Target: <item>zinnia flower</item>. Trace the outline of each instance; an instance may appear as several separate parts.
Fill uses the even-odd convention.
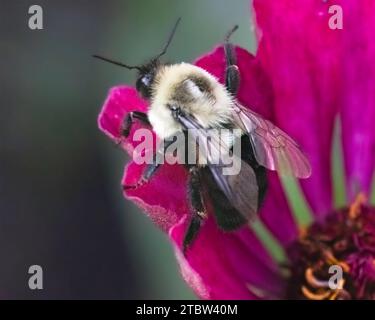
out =
[[[211,213],[185,257],[182,253],[182,242],[189,214],[186,192],[187,173],[182,166],[165,164],[150,182],[134,190],[126,190],[126,197],[137,203],[162,230],[168,234],[174,247],[183,277],[199,297],[206,299],[272,299],[276,298],[339,299],[375,299],[375,210],[366,199],[369,194],[375,159],[375,131],[372,126],[375,121],[375,42],[372,37],[375,26],[375,1],[337,0],[333,3],[320,0],[307,0],[303,2],[295,0],[254,0],[259,45],[256,57],[241,48],[236,48],[241,76],[241,85],[238,96],[240,102],[274,122],[296,140],[309,157],[313,170],[311,178],[300,182],[306,200],[314,215],[314,220],[307,229],[297,225],[296,215],[283,192],[282,185],[276,173],[268,172],[269,188],[265,202],[259,213],[260,219],[285,250],[289,262],[283,265],[276,262],[250,226],[228,233],[219,230]],[[132,138],[133,134],[141,125],[136,123],[127,139],[120,138],[120,126],[126,114],[131,111],[147,111],[147,103],[139,97],[134,88],[120,85],[111,90],[99,118],[99,126],[108,136],[121,144],[130,154],[136,143]],[[334,207],[331,157],[334,125],[338,116],[341,122],[341,139],[344,157],[347,204],[339,208]],[[199,59],[194,63],[223,81],[225,64],[223,48],[219,47]],[[342,6],[344,16],[343,30],[329,29],[329,7],[333,4]],[[122,184],[132,184],[139,180],[144,166],[132,162],[127,165]],[[339,266],[343,273],[338,288],[329,286],[330,266]]]

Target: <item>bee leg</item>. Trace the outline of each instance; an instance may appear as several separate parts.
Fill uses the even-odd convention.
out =
[[[201,183],[199,173],[199,168],[194,166],[190,168],[190,174],[188,188],[188,193],[192,211],[192,215],[187,230],[186,230],[183,242],[183,252],[185,256],[187,251],[187,250],[198,234],[201,227],[206,217],[206,211],[204,206],[203,199],[201,191]]]
[[[122,136],[127,137],[129,136],[130,131],[135,119],[139,120],[143,123],[147,125],[150,125],[150,123],[148,119],[147,114],[142,112],[136,111],[132,111],[134,112],[129,112],[125,118],[122,126],[121,131]]]
[[[201,217],[197,215],[193,215],[191,218],[188,228],[186,231],[183,242],[183,253],[185,257],[187,252],[187,251],[191,244],[195,239],[198,234],[201,227],[203,221]]]
[[[239,88],[240,80],[240,76],[239,69],[237,65],[237,60],[235,50],[233,44],[229,42],[230,37],[233,32],[237,30],[238,26],[236,26],[230,30],[225,39],[224,44],[224,48],[226,63],[225,77],[226,81],[226,87],[229,92],[235,97],[237,93]]]
[[[136,189],[140,187],[149,182],[149,181],[156,172],[159,167],[160,167],[161,163],[154,162],[154,163],[147,165],[147,166],[139,181],[136,184],[132,185],[125,185],[123,186],[123,190]]]
[[[132,185],[125,185],[123,186],[123,190],[134,189],[136,189],[141,186],[149,182],[149,181],[157,171],[160,167],[163,162],[164,156],[165,153],[168,147],[169,146],[175,141],[173,140],[165,140],[160,146],[153,158],[153,163],[147,165],[147,166],[140,179],[136,184]]]

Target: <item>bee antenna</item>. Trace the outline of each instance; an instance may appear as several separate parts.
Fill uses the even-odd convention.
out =
[[[120,62],[109,59],[99,55],[92,55],[93,57],[110,63],[113,64],[123,67],[124,67],[130,70],[135,69],[136,69],[140,71],[142,69],[138,66],[130,66]]]
[[[169,36],[166,44],[163,49],[161,53],[156,56],[155,60],[159,59],[162,56],[166,53],[168,48],[170,44],[171,43],[176,31],[179,24],[181,20],[181,17],[179,17],[175,23],[173,28]]]
[[[225,38],[225,42],[229,42],[229,40],[232,35],[239,27],[240,26],[236,25],[231,29],[230,29]]]

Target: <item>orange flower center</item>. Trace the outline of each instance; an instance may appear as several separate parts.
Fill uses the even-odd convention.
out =
[[[332,212],[324,221],[315,223],[302,233],[300,238],[288,248],[288,253],[291,263],[290,269],[291,273],[287,294],[288,298],[318,300],[333,299],[375,299],[375,208],[368,206],[366,198],[363,194],[359,194],[351,206]]]

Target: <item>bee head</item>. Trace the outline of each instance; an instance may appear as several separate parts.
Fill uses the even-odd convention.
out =
[[[152,59],[150,62],[140,67],[138,74],[138,77],[136,83],[136,88],[143,98],[148,99],[151,97],[152,92],[152,88],[157,70],[160,64],[158,59]]]

